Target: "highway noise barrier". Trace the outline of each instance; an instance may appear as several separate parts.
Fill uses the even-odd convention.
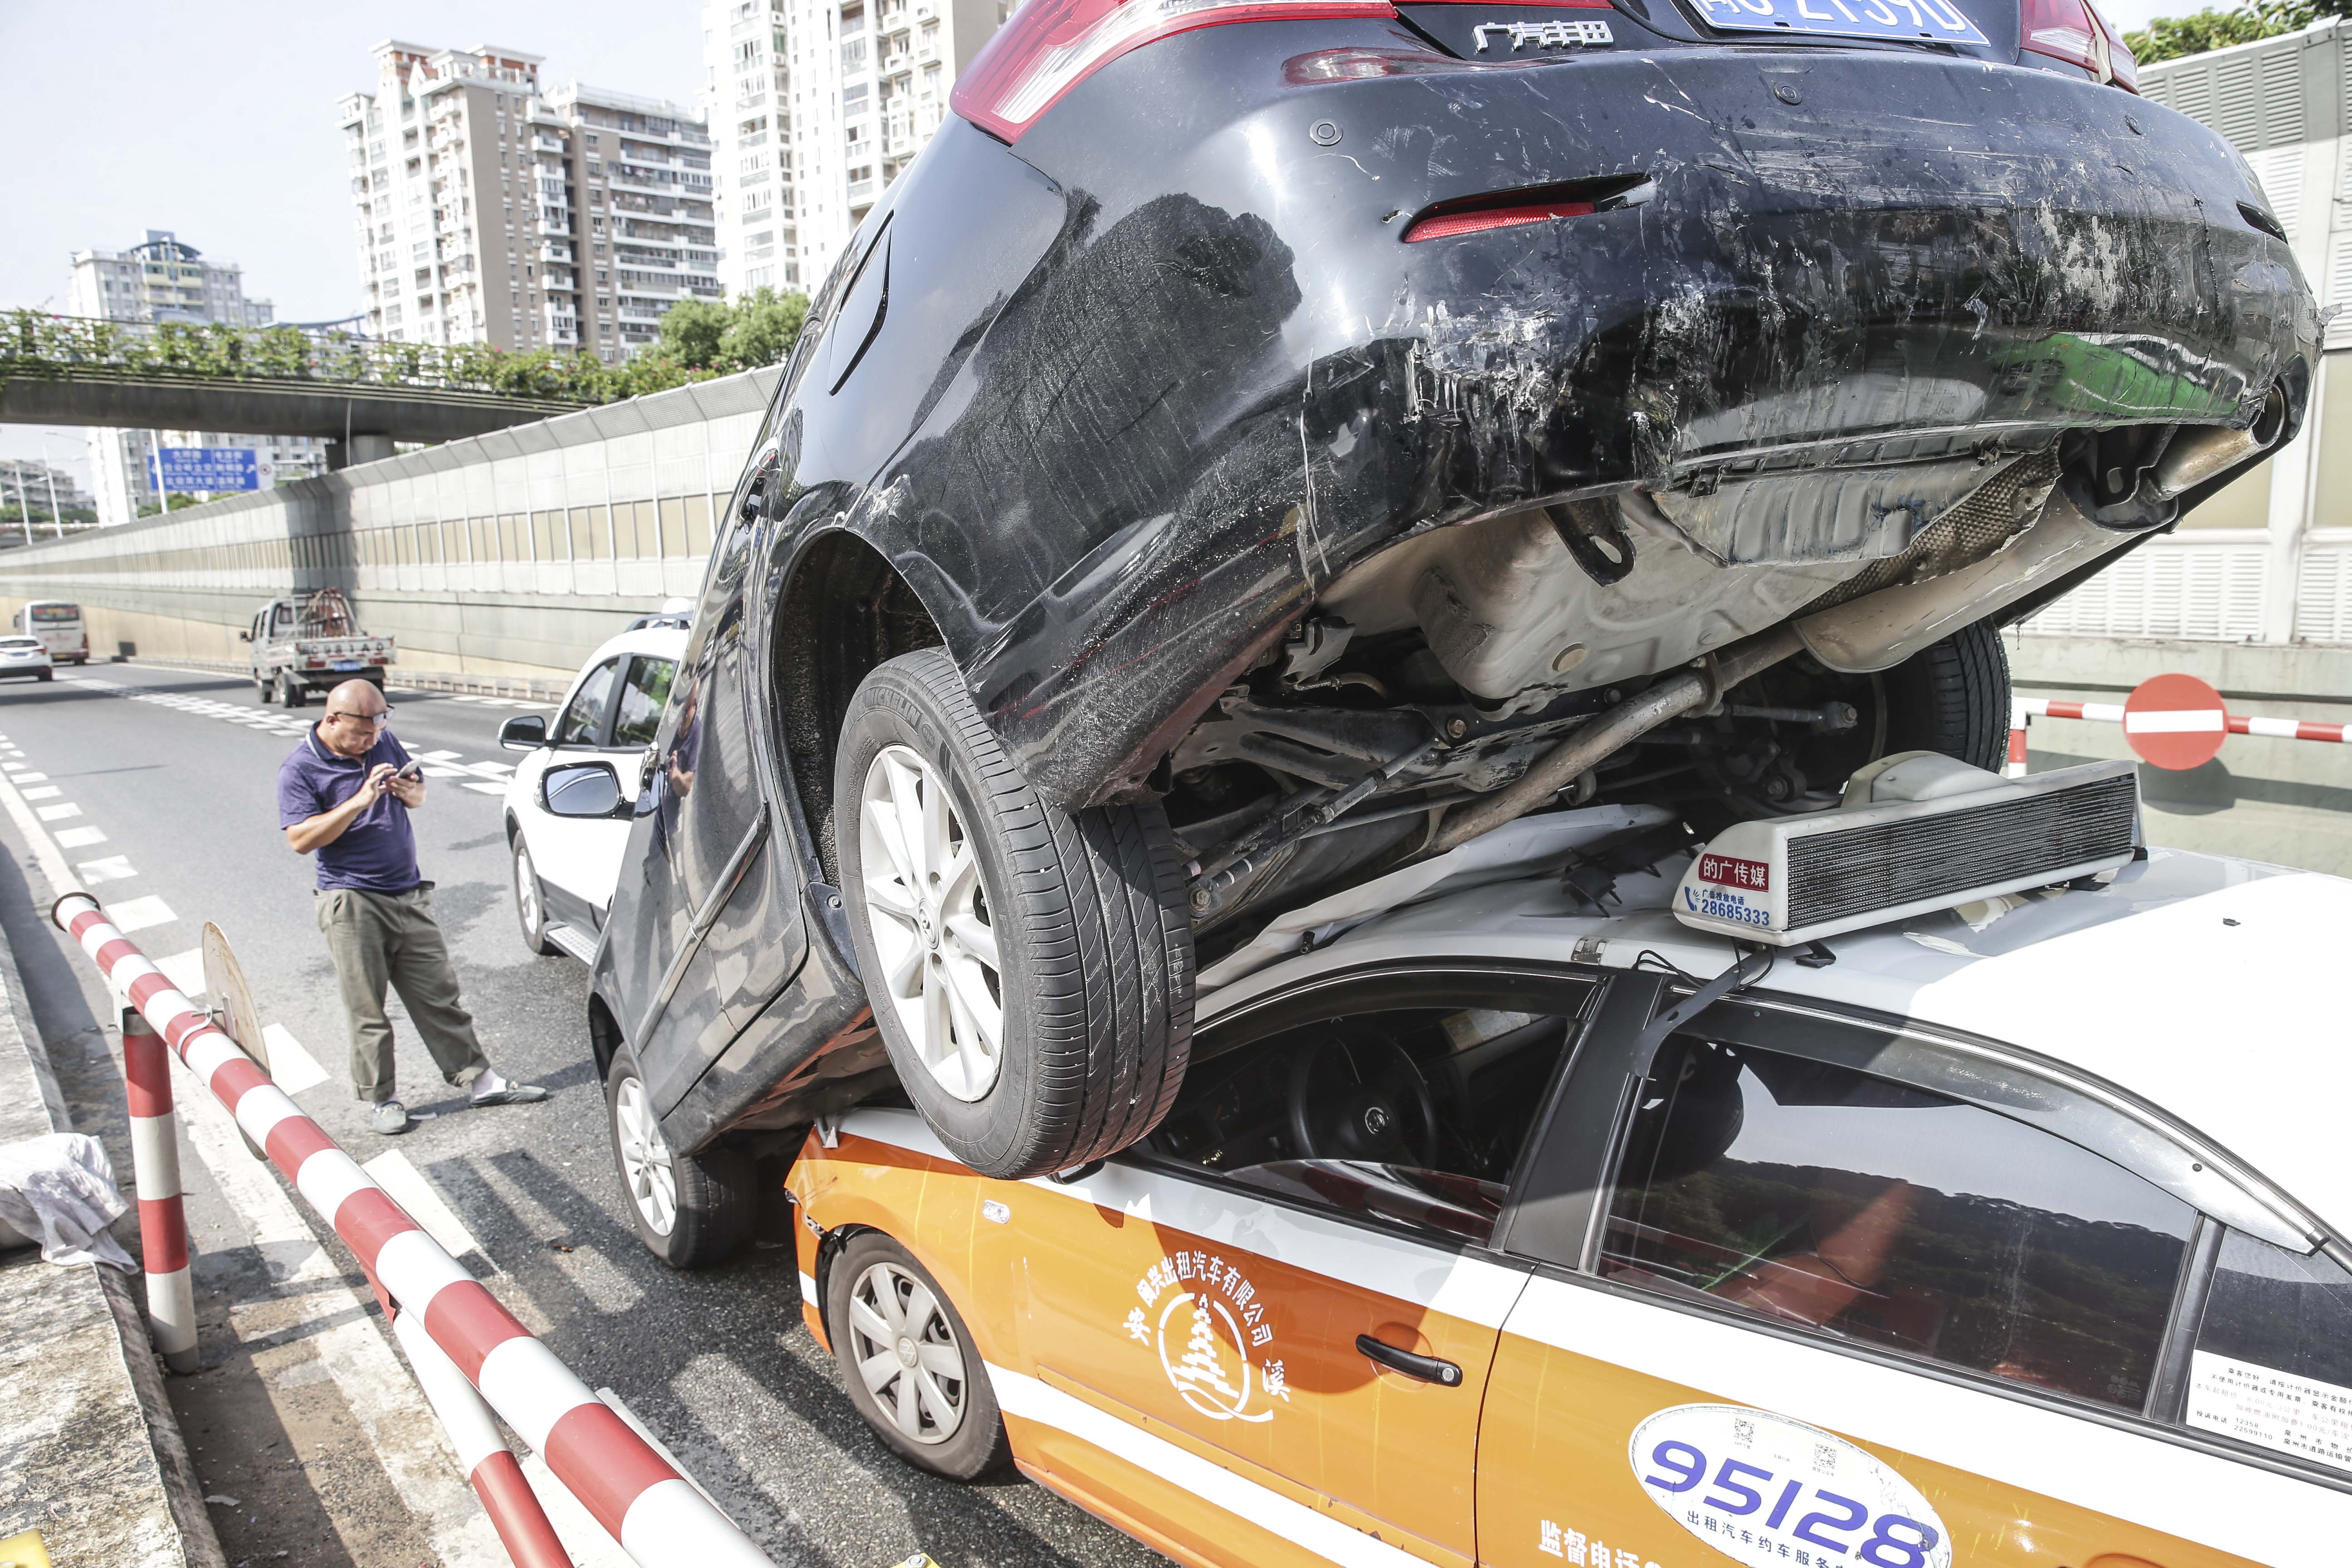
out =
[[[569,1562],[568,1556],[542,1556],[545,1518],[512,1461],[487,1452],[482,1434],[498,1436],[478,1411],[457,1396],[459,1385],[471,1392],[531,1447],[640,1568],[774,1568],[772,1562],[444,1250],[221,1030],[112,924],[92,895],[75,890],[56,900],[50,917],[89,957],[353,1252],[378,1294],[394,1307],[394,1333],[409,1347],[418,1329],[458,1375],[437,1386],[412,1347],[413,1361],[469,1471],[469,1477],[518,1568]]]
[[[125,1007],[121,1020],[125,1080],[134,1170],[147,1314],[153,1342],[171,1371],[191,1374],[199,1365],[188,1244],[167,1047],[136,1008]]]

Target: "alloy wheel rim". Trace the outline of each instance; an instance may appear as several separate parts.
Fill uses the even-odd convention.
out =
[[[850,1349],[862,1383],[886,1419],[909,1442],[929,1446],[946,1442],[961,1426],[969,1391],[961,1347],[936,1295],[913,1274],[891,1262],[877,1262],[864,1271],[852,1288],[849,1307]]]
[[[615,1096],[614,1117],[617,1146],[625,1181],[638,1213],[656,1235],[669,1236],[677,1217],[677,1187],[674,1158],[662,1136],[641,1080],[632,1075],[622,1079]]]
[[[882,972],[880,987],[929,1076],[958,1100],[977,1101],[992,1089],[1002,1068],[1004,1025],[1001,962],[997,935],[973,845],[940,775],[911,748],[884,747],[866,770],[860,811],[862,886],[869,927]]]
[[[526,933],[536,936],[540,929],[539,899],[532,865],[525,845],[518,838],[515,858],[518,906]]]

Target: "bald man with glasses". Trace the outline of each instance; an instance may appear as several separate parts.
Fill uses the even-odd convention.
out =
[[[357,1098],[373,1103],[373,1129],[387,1137],[407,1131],[414,1123],[395,1093],[394,1030],[383,1008],[387,986],[397,991],[443,1076],[478,1106],[533,1102],[548,1097],[545,1089],[509,1082],[486,1061],[466,1008],[443,934],[431,915],[431,883],[421,879],[409,814],[424,805],[426,785],[421,774],[403,775],[411,757],[389,730],[392,709],[372,681],[353,679],[332,689],[322,718],[280,765],[278,786],[281,826],[295,853],[317,856],[316,915],[335,966],[351,1037],[351,1075]]]

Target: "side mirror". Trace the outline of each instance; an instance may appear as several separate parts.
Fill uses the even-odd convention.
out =
[[[241,642],[250,643],[252,639],[252,633],[248,630],[239,630],[238,636]]]
[[[545,744],[547,736],[546,720],[543,715],[530,714],[509,719],[502,724],[499,732],[499,742],[503,749],[519,752],[529,752]]]
[[[551,768],[541,778],[542,805],[554,816],[574,819],[608,818],[627,813],[626,804],[614,770],[605,763],[583,763]]]

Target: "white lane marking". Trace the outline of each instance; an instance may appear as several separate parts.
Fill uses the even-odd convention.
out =
[[[76,868],[86,886],[109,881],[125,879],[139,875],[124,856],[113,856],[79,864]]]
[[[126,933],[171,923],[179,918],[161,897],[148,896],[106,906],[107,917],[118,929]]]
[[[330,1080],[330,1076],[285,1026],[272,1023],[263,1026],[264,1043],[268,1054],[272,1079],[284,1092],[291,1096]]]
[[[58,830],[54,836],[57,844],[63,848],[85,847],[107,842],[107,835],[98,827],[87,826]]]
[[[430,762],[453,762],[461,758],[461,753],[447,750],[436,750],[414,753],[419,760]]]
[[[2352,1496],[2049,1409],[1585,1286],[1537,1278],[1505,1326],[1505,1332],[1720,1399],[1780,1413],[1868,1444],[1879,1444],[1954,1468],[2194,1541],[2228,1541],[2231,1552],[2280,1568],[2316,1568],[2343,1562],[2342,1542],[2352,1530]]]
[[[472,776],[465,769],[434,764],[422,765],[421,771],[426,778],[467,778]]]
[[[44,879],[49,883],[51,897],[60,896],[79,886],[74,874],[61,851],[12,783],[0,774],[0,808],[5,808],[33,853]]]
[[[0,763],[0,771],[14,773],[23,770],[27,764],[13,763]]]
[[[48,775],[37,772],[22,772],[16,773],[14,781],[19,784],[39,784],[47,782]]]
[[[205,973],[202,949],[193,949],[154,961],[154,966],[174,987],[193,1000],[201,996],[205,989]]]
[[[1055,1428],[1113,1455],[1252,1524],[1345,1568],[1428,1568],[1424,1560],[1106,1413],[1037,1379],[990,1363],[984,1363],[998,1402],[1003,1412]]]
[[[47,822],[65,819],[81,815],[81,808],[78,804],[68,803],[35,808],[40,821]]]
[[[249,1156],[228,1112],[182,1067],[176,1072],[188,1140],[220,1186],[231,1210],[242,1221],[279,1292],[274,1298],[231,1307],[231,1325],[241,1333],[281,1335],[290,1327],[318,1327],[307,1336],[402,1500],[437,1554],[447,1563],[499,1568],[509,1561],[462,1474],[437,1422],[385,1339],[374,1300],[348,1287],[270,1170]]]
[[[21,792],[25,799],[28,801],[57,798],[63,793],[60,787],[50,784],[25,789]]]
[[[505,784],[488,783],[468,783],[458,786],[470,791],[499,796],[505,795],[506,788]]]
[[[424,1173],[416,1169],[403,1154],[394,1150],[363,1163],[362,1168],[453,1258],[469,1252],[481,1253],[479,1244]]]

